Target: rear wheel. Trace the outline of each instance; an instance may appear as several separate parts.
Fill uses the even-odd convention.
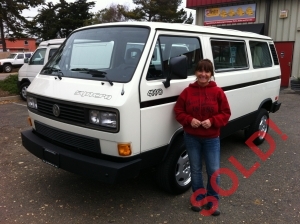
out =
[[[166,191],[173,194],[179,194],[183,193],[188,190],[191,186],[191,180],[190,165],[188,155],[184,143],[183,136],[179,136],[174,142],[171,149],[170,153],[164,162],[157,167],[156,179],[159,186]]]
[[[8,73],[12,71],[12,65],[10,64],[4,64],[3,67],[4,72]]]
[[[254,144],[258,145],[262,144],[265,139],[266,134],[268,131],[268,126],[267,121],[269,118],[269,114],[267,110],[263,108],[260,110],[256,119],[250,126],[249,128],[245,130],[245,136],[246,140],[251,137],[254,133],[258,132],[257,137],[253,142]]]
[[[27,83],[23,83],[21,86],[20,91],[20,95],[22,99],[26,101],[27,99],[27,89],[30,83],[26,82]]]

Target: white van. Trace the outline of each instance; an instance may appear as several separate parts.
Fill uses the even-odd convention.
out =
[[[228,98],[232,113],[229,123],[221,131],[221,139],[239,130],[245,130],[246,138],[257,132],[256,144],[262,144],[268,130],[267,121],[269,113],[277,111],[281,105],[278,101],[280,86],[280,67],[272,38],[252,33],[203,26],[148,22],[127,22],[102,24],[80,28],[74,31],[36,77],[27,91],[27,103],[32,130],[22,131],[22,143],[27,150],[47,163],[55,167],[110,183],[136,177],[143,168],[156,167],[156,176],[159,186],[172,193],[181,193],[189,189],[191,182],[189,161],[184,144],[182,127],[175,119],[173,108],[177,98],[184,88],[195,81],[194,69],[198,61],[203,58],[208,58],[214,62],[216,83],[223,88]]]
[[[34,78],[40,71],[47,62],[50,57],[54,54],[66,38],[61,38],[63,39],[53,39],[46,41],[41,42],[36,50],[30,59],[26,58],[23,65],[19,70],[18,75],[18,86],[20,93],[21,98],[26,101],[26,91],[28,87]]]

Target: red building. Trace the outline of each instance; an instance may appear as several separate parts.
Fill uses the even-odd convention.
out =
[[[26,52],[30,51],[31,52],[35,51],[37,47],[36,46],[36,39],[34,38],[26,38],[16,39],[15,41],[11,41],[7,38],[5,38],[6,45],[7,51],[12,52]],[[3,52],[3,47],[1,39],[0,42],[0,52]]]

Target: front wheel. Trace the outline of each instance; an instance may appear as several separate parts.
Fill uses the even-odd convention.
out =
[[[24,82],[21,86],[20,90],[20,94],[21,98],[25,101],[27,100],[27,89],[29,85],[29,84],[27,81],[25,84]]]
[[[10,73],[12,70],[12,65],[8,64],[6,64],[3,66],[3,70],[7,73]]]
[[[250,126],[249,128],[245,130],[245,136],[246,140],[251,137],[251,136],[257,132],[258,132],[257,137],[253,142],[255,145],[259,145],[262,144],[268,131],[268,126],[267,121],[269,118],[269,114],[267,110],[263,108],[260,110],[256,119]]]
[[[174,142],[171,147],[170,152],[166,160],[161,163],[157,168],[156,177],[157,182],[160,187],[166,191],[173,194],[180,194],[186,192],[191,186],[191,176],[189,158],[184,143],[183,136],[179,136]]]

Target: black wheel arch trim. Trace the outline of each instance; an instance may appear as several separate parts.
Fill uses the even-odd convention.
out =
[[[29,79],[28,78],[24,78],[19,82],[22,84],[28,82],[30,84],[31,83]]]
[[[259,104],[258,110],[262,108],[266,109],[269,113],[270,112],[272,108],[272,105],[273,103],[271,98],[266,98],[268,99],[263,100],[260,105]]]
[[[170,150],[174,142],[178,137],[178,136],[183,135],[183,131],[184,132],[182,127],[177,130],[176,131],[173,135],[169,144],[167,147],[167,148],[161,162],[165,161],[165,160],[168,156],[170,152]]]
[[[23,78],[20,82],[18,79],[17,84],[19,91],[21,90],[21,85],[23,85],[25,83],[29,83],[29,86],[31,84],[30,80],[27,78]]]

